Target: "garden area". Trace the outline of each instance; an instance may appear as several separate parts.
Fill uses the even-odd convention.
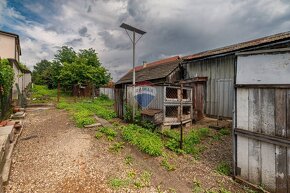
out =
[[[234,192],[254,192],[244,186],[238,184],[231,179],[231,165],[232,161],[231,152],[231,133],[229,128],[225,128],[218,130],[210,129],[208,121],[198,123],[189,128],[185,129],[183,137],[183,146],[181,150],[180,145],[180,134],[179,129],[166,129],[161,131],[157,129],[151,124],[147,122],[143,122],[139,119],[133,123],[116,118],[114,110],[114,102],[103,95],[96,98],[76,98],[62,93],[59,102],[56,101],[57,90],[50,90],[45,87],[34,85],[32,96],[38,101],[38,99],[44,98],[43,102],[55,103],[57,109],[63,110],[67,112],[74,125],[82,130],[87,131],[95,138],[94,145],[96,149],[102,147],[103,156],[102,160],[106,158],[117,160],[121,163],[115,168],[122,167],[115,171],[113,166],[107,177],[106,183],[113,190],[119,192],[125,192],[129,190],[147,190],[152,186],[161,192],[194,192],[219,192],[223,193]],[[98,123],[97,117],[105,120],[109,123],[105,126],[95,126],[91,128],[85,128],[86,126]],[[185,181],[180,184],[179,180]]]

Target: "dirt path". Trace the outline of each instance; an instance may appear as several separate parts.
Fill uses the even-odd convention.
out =
[[[25,122],[25,127],[23,132],[13,154],[13,164],[9,184],[6,188],[6,192],[108,192],[105,181],[103,183],[102,175],[97,173],[98,171],[92,170],[88,161],[90,157],[89,151],[92,145],[93,136],[75,127],[69,120],[66,112],[53,109],[48,110],[29,112]]]
[[[230,177],[220,175],[213,171],[207,164],[202,161],[196,161],[189,155],[179,156],[173,154],[169,154],[169,161],[176,166],[176,170],[170,172],[165,170],[160,164],[163,158],[161,157],[151,157],[140,152],[135,148],[126,143],[124,149],[117,153],[110,151],[110,147],[119,140],[109,141],[104,137],[100,139],[94,138],[95,131],[76,128],[71,120],[70,121],[66,111],[54,109],[29,112],[25,120],[25,127],[23,132],[13,154],[13,161],[12,170],[9,183],[6,187],[6,192],[74,192],[72,193],[100,192],[104,193],[109,192],[178,192],[202,192],[206,190],[228,189],[232,192],[244,192],[240,186],[232,181]],[[108,185],[113,179],[124,179],[116,182],[123,183],[126,181],[126,185],[115,189]],[[139,184],[142,180],[142,176],[145,172],[152,174],[147,183]],[[126,164],[125,159],[127,156],[132,158],[132,164]],[[134,182],[128,184],[128,177]]]

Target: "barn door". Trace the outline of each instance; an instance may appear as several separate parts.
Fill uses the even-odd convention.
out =
[[[243,179],[255,184],[259,185],[272,192],[285,193],[290,192],[290,177],[289,173],[290,149],[290,91],[289,89],[271,88],[272,89],[258,88],[253,88],[249,89],[245,88],[237,88],[237,127],[235,130],[235,134],[237,134],[237,175]]]
[[[204,117],[205,105],[205,101],[206,85],[207,77],[196,77],[194,81],[193,88],[193,104],[194,120],[200,120]]]
[[[259,52],[247,52],[238,54],[236,66],[235,104],[234,137],[234,155],[235,173],[236,177],[250,182],[250,183],[258,185],[271,192],[282,193],[290,193],[290,81],[289,77],[290,69],[290,50],[280,50],[275,49],[271,50],[263,50]]]

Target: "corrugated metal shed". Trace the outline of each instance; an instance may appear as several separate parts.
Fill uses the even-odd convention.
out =
[[[206,92],[205,97],[206,95],[205,106],[205,114],[210,115],[208,116],[232,117],[233,92],[234,88],[233,89],[234,77],[234,71],[235,55],[228,55],[230,56],[225,56],[217,58],[211,58],[192,62],[190,65],[187,65],[186,72],[186,78],[201,77],[208,77],[206,88]]]
[[[203,76],[208,77],[205,96],[206,96],[205,114],[209,116],[218,117],[225,117],[232,118],[234,86],[234,77],[236,58],[235,53],[242,51],[249,51],[278,48],[284,48],[290,47],[290,32],[285,32],[265,37],[233,45],[211,50],[198,53],[183,57],[183,67],[185,70],[185,78],[190,79],[196,77]]]

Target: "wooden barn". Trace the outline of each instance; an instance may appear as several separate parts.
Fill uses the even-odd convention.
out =
[[[289,168],[290,164],[290,139],[289,141],[290,133],[290,48],[283,48],[281,49],[267,49],[258,51],[240,52],[237,56],[235,87],[234,135],[234,145],[233,149],[234,155],[234,174],[236,178],[258,185],[271,192],[284,193],[290,192],[290,172]]]
[[[212,50],[206,51],[183,57],[182,65],[184,70],[184,79],[199,79],[203,80],[203,84],[199,84],[198,96],[204,96],[204,103],[199,102],[196,104],[203,104],[201,113],[205,113],[207,116],[217,118],[232,118],[233,101],[234,91],[235,67],[237,60],[235,53],[243,51],[250,51],[279,48],[286,48],[290,46],[290,32],[285,32],[265,37],[250,41],[228,46]]]

